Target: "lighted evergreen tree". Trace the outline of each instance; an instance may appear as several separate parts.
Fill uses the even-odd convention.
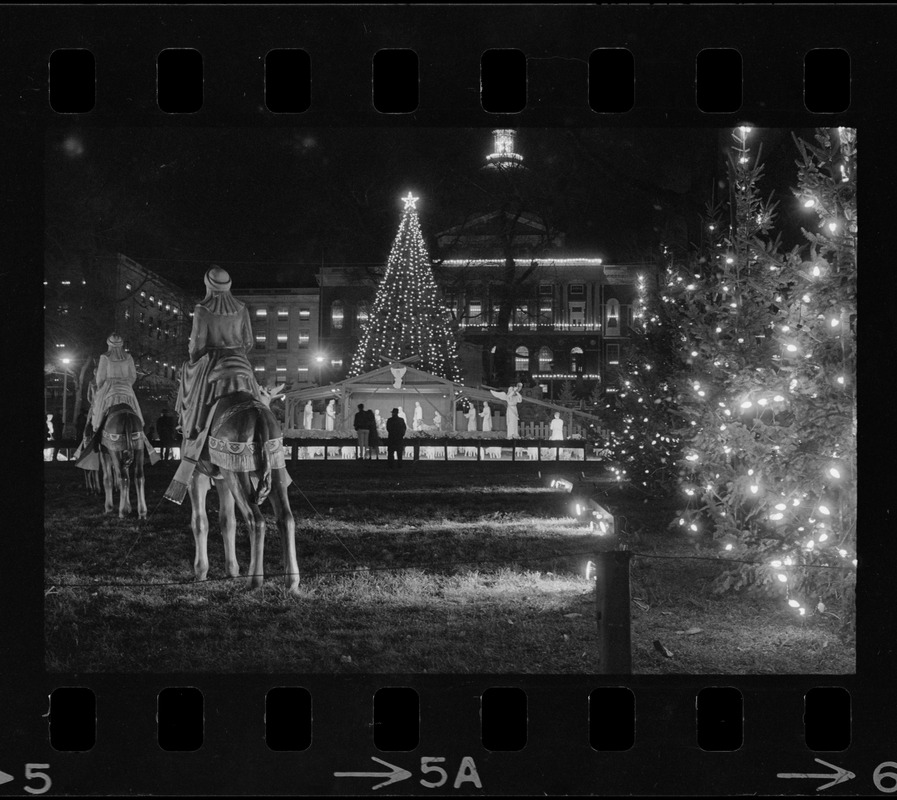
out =
[[[719,590],[752,586],[779,587],[798,615],[825,609],[825,600],[850,593],[854,578],[856,494],[854,389],[856,286],[855,132],[844,128],[836,135],[820,130],[816,147],[799,141],[799,195],[805,207],[816,209],[820,230],[807,232],[809,259],[797,248],[784,255],[771,235],[776,205],[760,200],[757,187],[763,171],[747,144],[748,128],[738,128],[733,135],[731,223],[728,234],[710,243],[708,256],[696,276],[670,276],[665,287],[666,301],[679,315],[678,331],[681,354],[691,369],[680,387],[678,402],[688,424],[682,428],[682,489],[690,500],[675,522],[691,532],[710,530],[725,552],[748,563],[735,564],[716,581]],[[721,234],[719,221],[707,224]]]
[[[606,402],[609,441],[607,445],[619,479],[629,479],[634,486],[645,491],[668,494],[677,487],[679,438],[676,432],[683,424],[676,402],[677,382],[684,368],[679,351],[679,315],[662,303],[656,293],[650,293],[646,275],[639,275],[637,281],[637,295],[630,334],[631,342],[624,359],[623,368],[616,382],[613,406]],[[669,262],[663,279],[675,281],[673,267]],[[668,258],[669,252],[664,248],[664,259]]]
[[[387,262],[386,271],[378,286],[375,300],[350,369],[350,377],[384,366],[388,361],[398,361],[413,356],[421,356],[415,366],[430,373],[453,380],[459,378],[457,342],[451,329],[449,313],[440,302],[427,251],[421,232],[415,204],[418,199],[409,193],[404,199],[404,213]]]

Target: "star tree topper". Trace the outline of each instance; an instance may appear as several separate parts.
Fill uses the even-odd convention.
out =
[[[405,204],[405,210],[417,210],[415,205],[419,198],[413,196],[410,190],[408,196],[401,198]]]

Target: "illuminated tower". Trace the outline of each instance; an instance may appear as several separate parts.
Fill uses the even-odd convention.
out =
[[[486,168],[523,168],[523,157],[514,151],[516,131],[509,129],[497,129],[493,131],[494,141],[494,152],[486,157]]]

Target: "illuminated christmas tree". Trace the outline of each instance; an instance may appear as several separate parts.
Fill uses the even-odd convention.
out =
[[[763,172],[747,143],[749,128],[738,128],[733,135],[731,224],[728,233],[712,242],[695,274],[668,275],[664,301],[680,316],[676,329],[681,356],[691,370],[679,388],[678,404],[688,423],[678,432],[682,439],[682,487],[689,503],[673,523],[692,533],[710,531],[725,553],[746,563],[735,563],[716,581],[719,591],[758,585],[781,593],[797,615],[822,612],[832,597],[851,599],[855,573],[856,473],[855,415],[856,221],[856,151],[854,130],[819,131],[815,147],[799,140],[798,195],[802,205],[818,214],[818,230],[804,232],[809,245],[783,254],[771,235],[775,205],[760,200],[757,186]],[[707,225],[720,235],[724,226],[716,219]]]
[[[674,492],[678,482],[679,438],[675,432],[683,423],[676,402],[676,384],[684,368],[677,345],[679,316],[654,294],[649,294],[647,278],[639,274],[630,343],[613,398],[613,408],[608,402],[609,440],[610,458],[615,465],[612,469],[618,480],[628,479],[636,488],[653,494]],[[667,280],[674,280],[671,264],[665,275]],[[665,260],[670,255],[663,247]]]
[[[372,310],[364,330],[349,373],[351,377],[383,366],[390,361],[399,361],[412,356],[421,356],[415,366],[427,372],[452,380],[459,379],[457,343],[450,327],[448,313],[439,301],[438,292],[421,232],[415,204],[418,199],[409,193],[403,200],[405,204],[404,213],[387,262],[386,271],[378,287]]]

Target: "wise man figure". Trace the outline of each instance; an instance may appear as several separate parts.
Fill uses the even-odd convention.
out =
[[[467,411],[464,416],[468,419],[468,424],[467,431],[477,431],[477,424],[476,420],[477,416],[477,411],[474,403],[470,403]]]
[[[89,442],[86,438],[80,445],[76,454],[77,464],[80,468],[92,470],[99,469],[99,460],[97,454],[100,446],[101,426],[109,409],[118,404],[127,404],[140,419],[141,427],[145,424],[143,417],[133,386],[136,380],[136,369],[132,355],[124,350],[123,337],[113,332],[107,339],[107,352],[100,356],[96,374],[96,388],[92,398],[87,436],[91,437]],[[158,456],[144,436],[144,446],[153,464],[158,460]]]
[[[204,276],[206,295],[194,308],[193,323],[188,349],[189,359],[183,364],[176,406],[180,427],[185,438],[185,454],[198,461],[210,421],[211,407],[222,397],[237,392],[246,392],[257,400],[261,399],[260,389],[247,356],[254,344],[249,313],[246,305],[231,294],[231,279],[228,273],[218,266],[212,266]]]
[[[113,332],[107,339],[108,351],[100,356],[96,379],[97,386],[91,409],[91,423],[95,431],[98,429],[106,413],[111,406],[122,403],[129,405],[139,417],[143,426],[144,420],[133,387],[136,380],[136,368],[132,356],[124,351],[123,337]]]
[[[501,400],[505,401],[507,405],[506,418],[507,438],[519,438],[518,415],[517,406],[522,400],[522,383],[519,383],[515,386],[508,387],[507,392],[498,392],[494,390],[490,390],[492,395]]]

